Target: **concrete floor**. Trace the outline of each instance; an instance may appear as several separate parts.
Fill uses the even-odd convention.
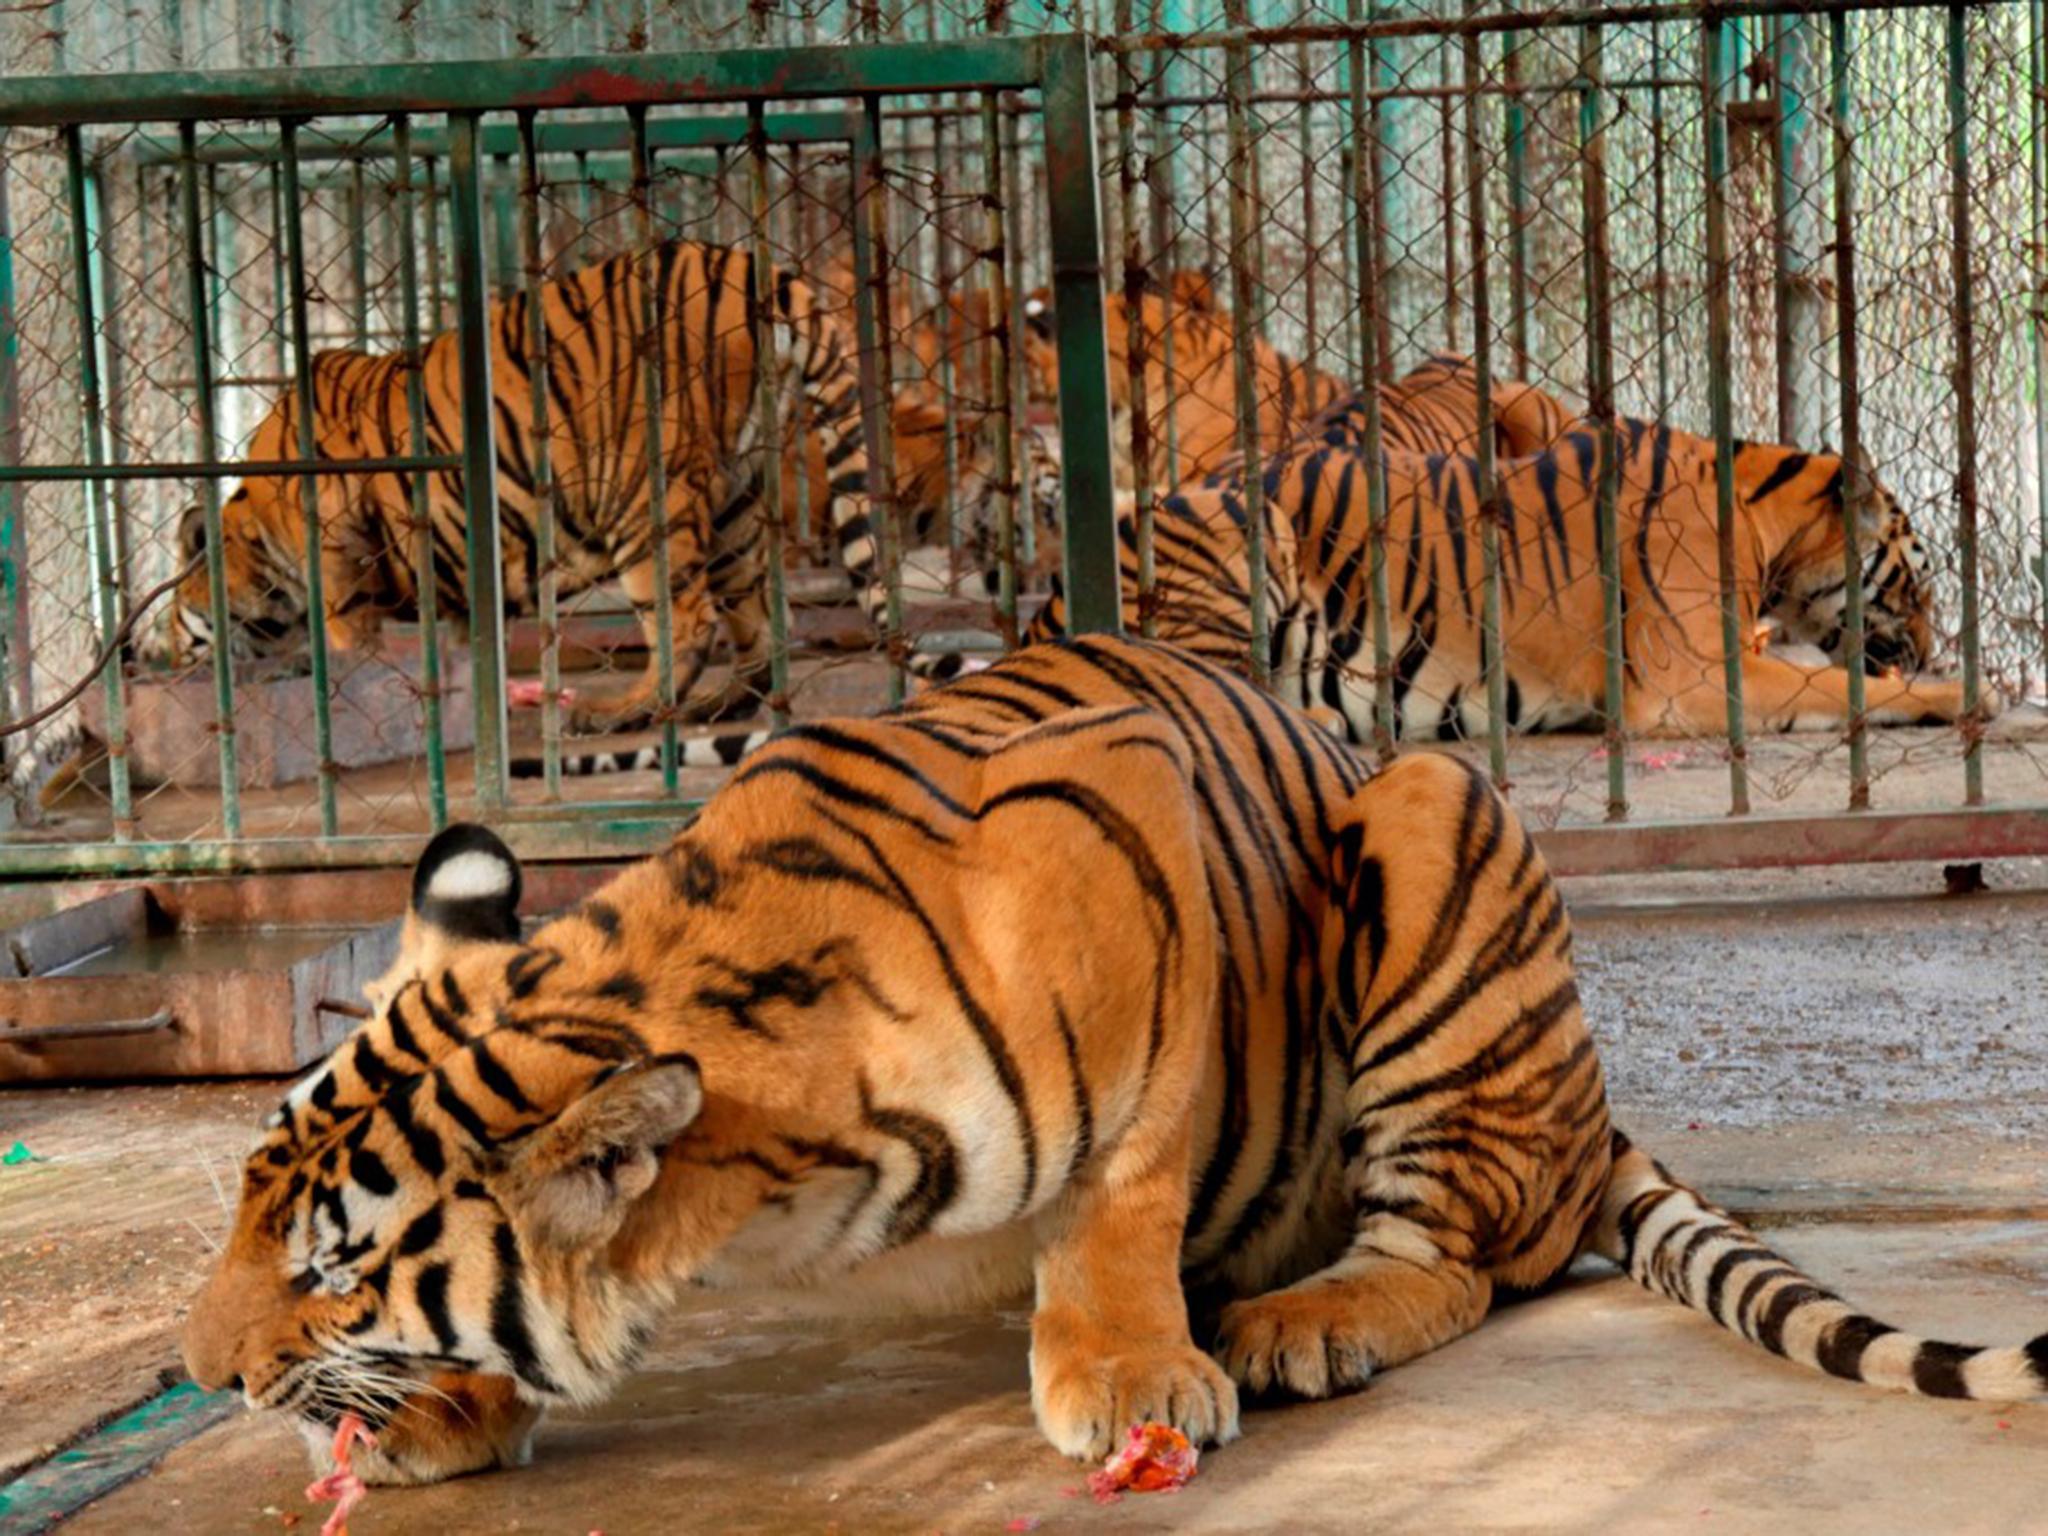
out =
[[[1242,1442],[1212,1455],[1189,1490],[1101,1508],[1068,1495],[1082,1476],[1037,1440],[1026,1397],[1023,1315],[844,1323],[718,1299],[679,1314],[643,1373],[606,1409],[552,1419],[530,1470],[416,1491],[375,1490],[352,1523],[355,1532],[994,1532],[1036,1518],[1044,1530],[2048,1532],[2037,1472],[2048,1449],[2048,1408],[1959,1405],[1890,1398],[1798,1372],[1618,1279],[1586,1277],[1551,1296],[1500,1312],[1479,1332],[1340,1401],[1251,1412]],[[1991,896],[1942,900],[1934,870],[1843,871],[1747,879],[1588,882],[1572,889],[1586,991],[1622,1123],[1685,1174],[1766,1223],[1789,1254],[1891,1322],[1967,1341],[2018,1340],[2048,1328],[2048,1020],[2034,1003],[2048,926],[2048,870],[2004,866]],[[0,1096],[0,1127],[58,1155],[26,1172],[46,1182],[71,1168],[90,1201],[44,1196],[27,1225],[23,1170],[0,1170],[0,1272],[76,1251],[126,1216],[124,1185],[158,1221],[215,1226],[221,1211],[197,1166],[264,1093],[221,1088]],[[174,1451],[156,1471],[75,1518],[78,1532],[312,1530],[301,1450],[281,1425],[238,1418]],[[32,1282],[25,1302],[0,1314],[0,1444],[61,1434],[94,1416],[91,1393],[59,1391]],[[114,1250],[65,1272],[77,1308],[99,1287],[143,1314],[140,1362],[170,1363],[171,1286],[138,1291]],[[164,1268],[195,1270],[206,1256],[198,1237],[160,1249]]]

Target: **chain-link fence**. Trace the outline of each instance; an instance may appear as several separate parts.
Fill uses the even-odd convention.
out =
[[[393,109],[348,114],[308,90],[270,112],[17,111],[5,143],[0,388],[6,479],[8,707],[40,722],[7,738],[19,843],[246,846],[257,840],[403,839],[471,811],[578,836],[701,796],[749,729],[880,706],[915,684],[916,658],[999,648],[1027,633],[1050,586],[1075,624],[1107,618],[1102,588],[1060,579],[1088,529],[1063,533],[1057,490],[1096,470],[1057,430],[1060,409],[1109,420],[1128,626],[1222,648],[1372,750],[1462,741],[1542,824],[1680,822],[1688,834],[1603,841],[1591,864],[1734,857],[1724,813],[1796,812],[1801,828],[1740,857],[1853,856],[1908,810],[2037,802],[2044,756],[2025,724],[2044,687],[2039,292],[2044,171],[2041,38],[2027,5],[1628,6],[1569,12],[1106,0],[1098,7],[336,6],[242,0],[126,13],[50,5],[0,15],[0,46],[44,101],[90,101],[98,72],[335,65],[332,90],[414,90]],[[707,108],[688,86],[636,110],[590,108],[674,53],[875,41],[922,86],[987,39],[1090,32],[1097,155],[1084,169],[1051,153],[1036,87],[870,89],[854,74],[796,103],[765,87]],[[871,481],[845,477],[842,400],[751,372],[759,295],[653,280],[669,251],[717,245],[806,285],[850,355]],[[566,94],[523,112],[510,92],[476,118],[470,229],[434,60],[517,59]],[[1106,270],[1107,401],[1074,398],[1071,370],[1096,258]],[[492,459],[474,457],[464,338],[496,366]],[[1056,260],[1052,209],[1098,184],[1100,244]],[[1914,850],[1968,852],[2030,821],[1927,819]],[[664,420],[664,454],[606,461],[585,417],[608,408],[619,433]],[[502,512],[495,540],[466,515],[487,464]],[[249,462],[322,464],[315,476],[205,474]],[[220,625],[248,657],[224,676],[207,657]],[[674,310],[705,319],[665,352]]]

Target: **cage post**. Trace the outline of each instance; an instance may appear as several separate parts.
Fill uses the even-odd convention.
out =
[[[1820,408],[1813,382],[1815,354],[1820,344],[1820,316],[1812,276],[1817,259],[1816,157],[1813,141],[1812,25],[1805,16],[1787,13],[1774,19],[1773,42],[1777,105],[1775,171],[1773,179],[1774,273],[1776,291],[1777,405],[1779,438],[1785,444],[1816,441],[1822,429]]]
[[[96,476],[86,483],[97,624],[108,654],[103,671],[114,835],[118,841],[132,837],[134,818],[127,756],[126,697],[118,647],[111,645],[120,621],[120,585],[105,480]],[[88,185],[80,127],[72,123],[63,129],[79,354],[78,364],[82,435],[88,464],[95,472],[105,466],[105,446],[92,275],[93,246],[88,217]]]
[[[1392,85],[1394,74],[1388,43],[1376,37],[1368,46],[1371,63],[1370,88],[1365,93],[1367,132],[1361,137],[1359,152],[1366,171],[1361,180],[1360,202],[1371,205],[1370,220],[1363,226],[1371,235],[1370,249],[1361,253],[1361,266],[1371,264],[1374,273],[1369,285],[1361,272],[1361,310],[1373,324],[1375,340],[1374,367],[1360,376],[1363,383],[1391,380],[1395,369],[1392,319],[1393,277],[1387,249],[1389,222],[1387,214],[1390,105],[1383,105],[1383,95]],[[1362,0],[1347,0],[1347,17],[1352,22],[1381,19],[1380,5]],[[1368,291],[1376,297],[1368,307],[1362,299]],[[1382,755],[1392,754],[1389,746]]]
[[[118,469],[125,460],[126,412],[125,348],[120,327],[120,309],[114,296],[117,271],[113,239],[107,234],[111,217],[104,161],[96,157],[88,168],[89,222],[97,258],[93,265],[94,310],[99,322],[99,348],[104,404],[103,418],[108,464]],[[127,623],[131,613],[131,589],[135,573],[131,498],[127,482],[117,476],[109,482],[107,492],[113,531],[119,622]]]
[[[2034,571],[2041,608],[2040,630],[2044,683],[2048,685],[2048,0],[2029,0],[2030,155],[2030,262],[2037,517],[2040,547]]]
[[[210,623],[215,640],[211,666],[214,675],[223,836],[231,841],[241,836],[235,705],[229,638],[233,621],[228,601],[218,482],[208,475],[198,481],[203,519]],[[186,279],[194,384],[195,421],[198,457],[209,462],[220,458],[215,412],[215,378],[199,188],[195,124],[188,119],[178,125],[183,159],[180,173]]]
[[[1446,41],[1437,47],[1440,91],[1438,98],[1439,136],[1441,148],[1440,214],[1443,227],[1443,321],[1447,346],[1455,353],[1459,348],[1460,285],[1458,281],[1457,258],[1458,157],[1455,148],[1457,112],[1451,88],[1452,50]],[[1473,350],[1478,351],[1484,342],[1475,335]]]
[[[1970,205],[1971,154],[1968,129],[1967,4],[1951,5],[1947,22],[1947,82],[1955,337],[1954,387],[1956,399],[1957,465],[1954,484],[1958,518],[1957,553],[1960,570],[1963,679],[1965,804],[1974,806],[1984,803],[1980,677],[1979,526],[1975,384],[1975,303],[1971,251],[1972,229]]]
[[[812,492],[808,452],[803,446],[807,441],[810,422],[804,394],[799,389],[792,398],[790,423],[785,436],[799,446],[789,460],[794,473],[793,498],[795,513],[795,535],[800,549],[809,549],[812,540],[811,509]],[[813,246],[806,236],[805,201],[801,146],[792,144],[787,149],[789,167],[786,180],[791,192],[784,204],[785,241],[791,265],[799,271],[808,271]],[[818,298],[829,303],[821,289]]]
[[[1075,632],[1122,632],[1104,313],[1097,161],[1088,44],[1080,36],[1046,39],[1043,84],[1043,136],[1050,195],[1052,260],[1059,341],[1059,392],[1070,628]]]
[[[1651,95],[1653,275],[1653,321],[1655,332],[1655,418],[1661,422],[1669,419],[1671,401],[1669,358],[1669,279],[1666,261],[1669,222],[1667,202],[1667,130],[1665,92],[1666,67],[1663,23],[1650,22],[1652,84]]]
[[[1605,155],[1606,100],[1602,28],[1589,24],[1581,33],[1579,127],[1583,220],[1586,231],[1585,268],[1588,351],[1588,414],[1596,425],[1597,451],[1595,514],[1602,597],[1603,673],[1603,733],[1606,756],[1607,821],[1622,822],[1628,814],[1624,724],[1624,637],[1620,542],[1617,515],[1619,462],[1617,458],[1608,186]]]
[[[1351,89],[1352,173],[1356,180],[1352,201],[1356,245],[1359,369],[1364,416],[1369,552],[1369,616],[1373,657],[1374,749],[1382,765],[1394,759],[1396,732],[1387,556],[1388,498],[1382,436],[1380,381],[1383,297],[1381,279],[1377,158],[1377,119],[1366,68],[1364,42],[1354,33],[1347,46],[1347,68]],[[1360,0],[1351,0],[1351,14],[1355,20]]]
[[[1736,576],[1734,482],[1731,382],[1730,264],[1727,227],[1728,150],[1724,98],[1727,76],[1727,22],[1711,13],[1700,21],[1703,68],[1702,99],[1705,139],[1705,207],[1709,389],[1716,472],[1717,556],[1731,791],[1730,814],[1745,815],[1750,811],[1742,673],[1746,638],[1741,632]]]
[[[365,351],[369,349],[371,332],[367,225],[368,194],[363,160],[359,156],[351,160],[345,205],[347,225],[350,290],[350,313],[356,348]]]
[[[26,581],[26,520],[22,515],[24,493],[19,481],[0,480],[0,720],[9,721],[33,708],[30,669],[33,654],[29,641],[28,587]],[[19,375],[20,339],[14,271],[15,245],[12,222],[12,179],[5,161],[0,159],[0,462],[17,469],[23,463]],[[0,761],[11,765],[16,753],[12,749],[0,754]]]
[[[492,291],[497,298],[505,298],[518,291],[520,284],[520,264],[517,252],[518,232],[514,208],[516,181],[510,155],[491,156],[491,171],[488,177],[493,248],[492,269],[494,276]]]
[[[1014,96],[1008,98],[1000,115],[1002,134],[1002,205],[1005,230],[1003,244],[1009,275],[1007,286],[1009,296],[1008,335],[1009,394],[1012,406],[1012,450],[1015,463],[1019,431],[1030,412],[1030,382],[1027,375],[1025,342],[1027,286],[1024,280],[1022,149],[1020,117]],[[1024,514],[1016,520],[1016,557],[1029,569],[1037,561],[1037,515],[1028,504],[1028,493],[1020,488],[1018,504]],[[1064,520],[1064,496],[1060,515]]]
[[[1137,608],[1140,632],[1149,638],[1156,632],[1156,587],[1153,437],[1147,374],[1150,358],[1150,331],[1145,305],[1148,272],[1139,215],[1139,172],[1135,104],[1141,89],[1135,51],[1125,50],[1116,55],[1119,80],[1117,111],[1121,237],[1123,246],[1123,294],[1127,342],[1126,370],[1130,397],[1130,461],[1132,466],[1138,569]],[[1115,26],[1120,35],[1134,31],[1133,0],[1117,0]],[[1169,485],[1179,476],[1169,471]]]
[[[773,317],[771,246],[767,234],[769,218],[769,161],[763,104],[757,99],[747,103],[751,171],[752,255],[748,296],[757,380],[755,406],[762,463],[761,493],[757,505],[765,524],[770,655],[771,717],[776,730],[789,724],[789,659],[790,631],[785,580],[781,490],[782,432],[777,409],[776,336]],[[941,312],[950,321],[950,311]]]
[[[549,340],[544,301],[545,273],[540,212],[542,187],[533,110],[523,110],[517,117],[523,187],[519,200],[527,323],[527,371],[531,380],[529,421],[531,474],[535,507],[538,623],[541,643],[543,764],[543,798],[550,802],[560,799],[562,725],[559,611],[558,513],[551,463]]]
[[[1845,477],[1842,521],[1844,544],[1844,635],[1849,717],[1850,810],[1868,810],[1870,803],[1865,706],[1865,641],[1859,511],[1874,491],[1864,467],[1860,419],[1861,397],[1855,252],[1855,214],[1852,109],[1846,15],[1837,12],[1830,16],[1835,260],[1841,447]]]
[[[645,341],[640,372],[643,392],[645,470],[651,527],[650,546],[656,631],[657,716],[661,731],[660,759],[664,795],[673,796],[679,791],[673,620],[673,574],[670,567],[666,425],[668,393],[668,298],[662,278],[666,269],[654,206],[654,162],[648,139],[646,107],[628,107],[634,199],[640,255],[640,324]],[[684,411],[695,396],[686,347],[680,337],[677,346],[678,367],[686,374],[679,382]],[[707,355],[700,366],[715,365]]]
[[[429,806],[433,829],[439,831],[448,821],[441,654],[438,626],[439,585],[428,472],[415,470],[408,478],[421,660],[421,689],[424,705]],[[405,358],[409,453],[424,455],[430,448],[422,375],[424,354],[420,323],[415,218],[417,214],[410,119],[402,114],[394,118],[395,186],[398,221],[401,343]]]
[[[1226,109],[1229,240],[1235,392],[1239,446],[1243,462],[1243,493],[1252,679],[1263,688],[1269,681],[1271,662],[1264,511],[1265,467],[1255,366],[1257,339],[1252,316],[1258,299],[1253,270],[1261,264],[1255,196],[1252,185],[1252,160],[1258,151],[1251,131],[1251,49],[1246,42],[1232,41],[1226,51]],[[1235,30],[1249,27],[1248,0],[1225,0],[1226,23]]]
[[[997,610],[999,631],[1006,649],[1017,644],[1018,512],[1021,501],[1015,450],[1017,402],[1012,394],[1013,374],[1010,356],[1021,340],[1012,332],[1005,175],[999,93],[985,90],[980,99],[982,137],[984,234],[982,259],[987,269],[987,307],[993,349],[985,361],[993,408],[983,430],[989,431],[996,474],[995,533],[998,576]],[[1036,511],[1027,507],[1025,520],[1030,522]]]
[[[883,636],[889,659],[889,696],[891,704],[900,703],[906,691],[906,650],[901,583],[901,527],[898,513],[893,436],[893,387],[888,256],[887,188],[881,161],[882,143],[880,101],[869,97],[854,129],[849,218],[852,225],[855,283],[855,305],[864,424],[869,460],[869,502],[866,533],[884,585]]]
[[[440,230],[442,198],[437,183],[437,158],[428,155],[424,160],[423,179],[422,227],[428,309],[428,330],[430,335],[440,335],[444,330],[444,278]]]
[[[1522,92],[1522,55],[1525,39],[1522,32],[1511,31],[1503,35],[1502,81],[1506,91],[1504,104],[1507,192],[1509,283],[1509,343],[1517,379],[1528,380],[1531,375],[1528,316],[1528,227],[1531,215],[1528,197],[1528,155],[1526,110]]]
[[[497,498],[495,425],[490,338],[490,287],[486,270],[483,171],[479,147],[479,112],[465,111],[448,114],[450,229],[455,281],[460,372],[464,501],[475,728],[474,765],[478,806],[485,814],[502,810],[506,802],[506,717],[501,548]]]
[[[1162,402],[1164,463],[1171,479],[1178,480],[1180,461],[1179,423],[1172,396],[1172,381],[1177,377],[1174,326],[1174,274],[1178,267],[1178,231],[1175,215],[1178,204],[1178,186],[1174,153],[1176,134],[1172,110],[1163,103],[1155,107],[1151,119],[1152,150],[1148,173],[1148,210],[1151,228],[1152,259],[1166,278],[1158,285],[1161,304],[1160,348],[1161,376],[1167,398]],[[1158,94],[1170,98],[1174,92],[1176,57],[1168,50],[1157,57],[1155,87]],[[1170,0],[1153,0],[1151,14],[1154,31],[1165,31]],[[1154,616],[1140,608],[1148,636],[1156,626]]]
[[[300,120],[288,117],[281,124],[283,218],[286,241],[289,325],[292,350],[298,456],[308,464],[318,457],[307,281],[298,141]],[[317,477],[310,472],[298,478],[305,526],[304,553],[307,564],[307,618],[315,726],[319,806],[322,836],[333,837],[338,831],[336,767],[333,756],[324,574],[324,549]]]
[[[1482,615],[1483,666],[1488,715],[1487,740],[1490,772],[1497,789],[1507,791],[1507,673],[1502,613],[1502,526],[1507,507],[1495,474],[1491,366],[1492,333],[1484,175],[1480,141],[1481,91],[1484,83],[1483,36],[1469,29],[1462,36],[1462,67],[1465,189],[1471,266],[1471,314],[1477,425],[1476,463],[1483,570]],[[1467,0],[1467,15],[1476,13],[1478,0]],[[1451,226],[1446,224],[1447,247]]]

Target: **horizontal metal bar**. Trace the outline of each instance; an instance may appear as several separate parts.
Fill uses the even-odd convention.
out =
[[[649,146],[657,148],[734,147],[746,142],[747,117],[743,114],[651,119],[648,126]],[[539,154],[580,154],[610,150],[630,151],[631,138],[626,124],[623,120],[537,123],[535,148]],[[388,128],[365,133],[308,130],[300,139],[301,162],[392,159],[396,153],[395,134]],[[769,113],[764,119],[768,139],[774,143],[820,144],[850,142],[849,118],[841,112]],[[282,158],[281,140],[277,136],[219,132],[201,137],[195,154],[201,164],[271,163]],[[175,139],[146,135],[117,146],[140,166],[179,164],[183,154]],[[481,149],[486,155],[510,157],[520,152],[517,129],[513,124],[488,124],[481,130]],[[414,155],[441,158],[449,153],[446,130],[420,129],[413,134]]]
[[[341,475],[428,470],[460,470],[464,463],[460,455],[408,455],[376,459],[236,461],[193,461],[163,464],[79,465],[0,465],[0,483],[188,479],[236,476],[247,478],[287,477],[306,474]]]
[[[411,866],[426,846],[427,836],[343,835],[331,837],[78,844],[0,844],[0,876],[70,879],[136,875],[234,874]],[[524,824],[514,807],[493,814],[492,823],[519,858],[540,863],[634,858],[660,850],[674,838],[678,824],[703,807],[703,800],[680,800],[618,807],[609,818],[566,819],[564,806],[533,808],[537,820]]]
[[[1588,26],[1608,26],[1797,15],[1851,14],[1872,11],[1948,11],[1954,0],[1673,0],[1669,3],[1635,3],[1487,12],[1455,17],[1412,16],[1395,19],[1320,22],[1278,27],[1229,28],[1187,32],[1145,32],[1093,39],[1094,51],[1106,54],[1223,48],[1234,43],[1256,46],[1356,39],[1440,38],[1500,32],[1567,30]]]
[[[1761,816],[1711,821],[1558,827],[1535,834],[1553,874],[1577,876],[1651,872],[1687,872],[1916,861],[1974,862],[1988,859],[2048,856],[2048,806],[2014,808],[1844,813],[1819,817]]]
[[[694,102],[845,97],[981,89],[1024,89],[1038,86],[1048,45],[1060,38],[1005,36],[918,43],[376,65],[214,72],[199,71],[11,78],[0,108],[0,126],[50,126],[391,113],[647,106]]]
[[[9,1021],[0,1019],[0,1045],[30,1049],[46,1043],[69,1040],[126,1038],[161,1032],[175,1027],[175,1016],[168,1010],[160,1009],[145,1018],[78,1022],[16,1027]]]

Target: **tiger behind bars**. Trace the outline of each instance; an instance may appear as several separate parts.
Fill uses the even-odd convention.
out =
[[[523,1460],[544,1405],[593,1402],[615,1388],[681,1286],[811,1287],[953,1307],[1035,1292],[1028,1380],[1040,1427],[1069,1456],[1099,1458],[1133,1422],[1161,1420],[1206,1443],[1238,1434],[1240,1389],[1323,1398],[1478,1327],[1500,1292],[1541,1287],[1587,1251],[1795,1363],[1894,1390],[2004,1400],[2043,1392],[2048,1342],[1988,1350],[1924,1341],[1857,1313],[1663,1170],[1610,1125],[1600,1065],[1575,992],[1567,914],[1525,829],[1479,774],[1449,756],[1416,753],[1373,776],[1347,747],[1229,672],[1163,646],[1100,637],[1031,648],[885,716],[797,727],[749,759],[669,848],[521,940],[518,866],[488,831],[451,828],[422,856],[399,963],[375,992],[376,1016],[287,1095],[247,1164],[233,1234],[189,1317],[183,1347],[195,1380],[291,1415],[319,1459],[340,1414],[362,1414],[380,1441],[357,1465],[375,1481],[416,1482]],[[1182,1285],[1232,1296],[1201,1349]]]

